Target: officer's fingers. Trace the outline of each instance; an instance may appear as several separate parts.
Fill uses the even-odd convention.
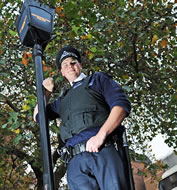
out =
[[[95,151],[93,152],[99,152],[98,148],[97,148],[93,150]]]
[[[48,91],[52,92],[53,91],[54,83],[53,78],[48,78],[44,80],[42,84],[43,84],[43,85]]]
[[[54,85],[54,82],[52,78],[48,78],[44,80],[43,83],[44,87],[46,84],[47,86],[50,85]]]
[[[49,83],[53,83],[53,78],[47,78],[42,82],[46,84]]]
[[[99,146],[98,145],[94,147],[94,152],[99,152]]]
[[[91,152],[95,152],[97,150],[94,148],[95,147],[90,144],[88,144],[87,148],[86,146],[86,151]]]
[[[91,148],[91,152],[98,152],[98,146],[96,144],[92,144]]]
[[[89,152],[95,152],[95,149],[93,145],[91,145],[89,149]]]
[[[93,152],[91,148],[86,151],[88,152]]]
[[[86,151],[90,152],[91,148],[90,147],[89,141],[87,141],[86,146]]]

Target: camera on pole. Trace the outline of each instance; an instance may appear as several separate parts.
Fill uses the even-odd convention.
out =
[[[38,104],[39,115],[40,133],[41,144],[43,159],[43,189],[48,190],[54,190],[54,182],[52,162],[51,151],[48,123],[46,116],[45,117],[46,102],[43,91],[42,83],[43,81],[43,70],[42,63],[43,51],[48,43],[51,39],[53,28],[55,9],[49,7],[33,0],[25,0],[20,11],[20,14],[17,19],[16,26],[21,42],[25,46],[33,48],[33,57],[35,65],[36,77],[37,94]]]
[[[23,4],[21,9],[20,12],[21,13],[18,17],[16,25],[17,30],[22,44],[28,47],[32,47],[37,43],[41,45],[42,45],[43,49],[44,49],[48,42],[49,41],[50,41],[53,30],[54,17],[55,11],[54,9],[33,0],[26,0]]]

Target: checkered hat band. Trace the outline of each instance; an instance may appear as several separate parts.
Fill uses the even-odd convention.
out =
[[[62,55],[61,54],[60,62],[60,64],[62,60],[66,57],[73,57],[77,59],[78,59],[78,57],[75,53],[71,52],[64,51]]]

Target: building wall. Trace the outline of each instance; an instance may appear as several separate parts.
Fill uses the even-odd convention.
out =
[[[134,181],[135,185],[135,189],[138,190],[158,190],[158,184],[161,177],[164,172],[165,171],[161,170],[156,173],[157,177],[158,178],[154,178],[150,172],[145,168],[143,163],[137,162],[132,162],[133,172]],[[138,174],[138,170],[139,170],[145,173],[147,175],[145,176],[141,176],[143,175],[139,176]]]
[[[177,155],[174,153],[172,153],[170,154],[164,158],[161,160],[170,167],[168,168],[171,168],[176,165],[177,165]]]

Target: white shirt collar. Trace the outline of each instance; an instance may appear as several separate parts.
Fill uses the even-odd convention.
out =
[[[81,73],[74,81],[70,82],[71,87],[73,84],[73,82],[77,82],[87,77],[84,73]]]

